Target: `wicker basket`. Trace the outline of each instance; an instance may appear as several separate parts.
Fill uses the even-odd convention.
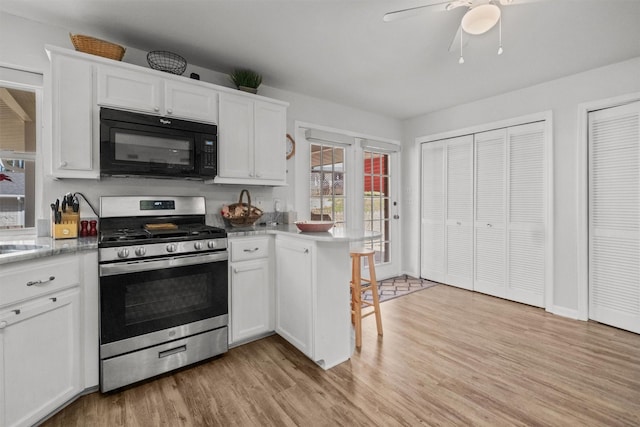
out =
[[[243,189],[240,194],[238,203],[230,204],[228,207],[230,216],[223,217],[230,222],[232,226],[236,226],[240,227],[253,225],[263,214],[262,210],[256,207],[251,205],[251,199],[248,190]],[[247,203],[243,203],[243,197],[246,193]]]
[[[75,34],[76,35],[70,33],[69,35],[76,50],[82,52],[99,56],[119,61],[121,61],[125,52],[125,48],[119,45],[106,41],[85,35]]]

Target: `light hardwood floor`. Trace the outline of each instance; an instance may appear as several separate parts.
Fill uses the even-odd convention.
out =
[[[552,315],[539,309],[443,285],[439,285],[381,304],[385,337],[377,338],[374,317],[363,320],[363,347],[350,360],[328,371],[323,371],[280,337],[273,336],[233,349],[218,359],[109,395],[94,393],[81,398],[46,422],[44,426],[291,426],[295,425],[312,426],[476,425],[485,426],[640,426],[640,336],[593,322],[579,322]]]

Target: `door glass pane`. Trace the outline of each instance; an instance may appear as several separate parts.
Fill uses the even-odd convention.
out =
[[[366,242],[366,247],[376,250],[375,259],[377,264],[390,262],[390,217],[389,172],[389,155],[370,151],[364,151],[364,224],[365,230],[378,232],[381,236],[375,239],[371,239]]]
[[[345,173],[344,166],[345,148],[321,144],[311,144],[310,157],[310,220],[316,220],[335,221],[335,228],[343,228],[346,222],[345,209]]]

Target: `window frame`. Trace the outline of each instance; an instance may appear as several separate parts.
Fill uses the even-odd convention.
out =
[[[33,219],[34,227],[4,229],[0,229],[0,240],[7,240],[8,238],[23,237],[34,238],[38,233],[38,223],[42,216],[43,172],[42,158],[43,154],[44,92],[44,77],[42,72],[31,70],[18,68],[0,63],[0,87],[4,87],[12,89],[34,92],[36,105],[35,106],[36,115],[35,122],[35,152],[19,153],[8,151],[8,153],[14,153],[13,158],[29,160],[35,162],[34,168],[35,172],[35,185],[33,199]]]

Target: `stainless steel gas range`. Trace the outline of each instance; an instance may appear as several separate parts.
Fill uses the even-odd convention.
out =
[[[227,238],[225,230],[205,225],[205,201],[203,197],[151,197],[127,196],[123,197],[101,197],[100,202],[99,236],[100,340],[100,390],[106,392],[224,353],[228,350],[228,271]]]

